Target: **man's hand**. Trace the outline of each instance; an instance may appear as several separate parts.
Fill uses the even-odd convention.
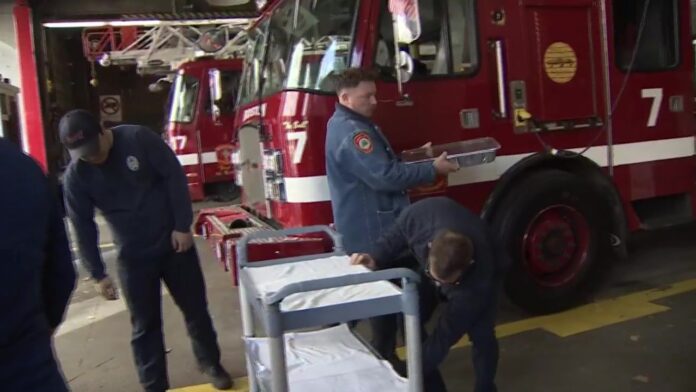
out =
[[[193,236],[191,232],[185,232],[172,231],[172,245],[174,249],[177,253],[182,253],[188,251],[193,245]]]
[[[98,293],[103,297],[108,300],[117,300],[118,296],[117,290],[115,284],[109,276],[106,276],[95,284],[95,288]]]
[[[420,149],[425,149],[426,155],[426,156],[431,157],[433,156],[432,142],[429,142],[420,147]]]
[[[361,253],[351,254],[351,259],[350,261],[351,265],[362,265],[371,270],[377,270],[377,265],[374,259],[368,254]]]
[[[459,169],[459,165],[451,162],[447,160],[447,152],[443,152],[438,158],[436,158],[433,164],[438,175],[445,176],[450,173],[455,172]]]

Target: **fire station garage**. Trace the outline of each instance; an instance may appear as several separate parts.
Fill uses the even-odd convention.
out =
[[[696,115],[695,94],[696,0],[4,0],[0,0],[0,270],[0,390],[11,392],[38,391],[336,391],[521,391],[696,392]]]

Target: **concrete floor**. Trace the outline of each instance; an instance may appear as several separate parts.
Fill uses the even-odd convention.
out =
[[[500,391],[609,391],[613,392],[646,391],[692,392],[696,389],[696,314],[696,224],[634,235],[630,258],[617,263],[591,304],[552,316],[532,318],[504,300],[501,305],[498,334],[500,338],[501,357],[497,381]],[[74,392],[111,391],[140,391],[129,346],[129,317],[122,300],[107,302],[96,296],[91,284],[82,277],[72,301],[66,321],[58,332],[55,340],[56,348],[66,378]],[[223,356],[222,362],[234,377],[245,377],[239,309],[236,289],[231,286],[230,279],[216,262],[208,246],[199,239],[197,243],[207,281],[210,309],[218,334]],[[181,315],[165,291],[163,302],[166,345],[171,350],[168,355],[170,384],[182,392],[213,391],[209,386],[198,386],[207,382],[197,371]],[[470,360],[470,349],[464,344],[452,349],[442,369],[450,391],[471,391],[473,378]],[[115,254],[108,233],[102,237],[104,256],[109,270],[114,271]]]

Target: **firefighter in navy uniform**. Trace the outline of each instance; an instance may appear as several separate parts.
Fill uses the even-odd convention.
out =
[[[2,317],[0,324],[0,389],[7,392],[43,391],[48,392],[64,392],[68,390],[61,374],[52,349],[51,336],[61,322],[75,284],[76,276],[63,221],[60,216],[57,200],[49,188],[48,181],[37,164],[6,139],[0,137],[0,183],[4,185],[0,195],[0,310]]]
[[[162,329],[161,280],[166,284],[172,297],[182,312],[200,370],[209,377],[217,389],[230,389],[232,384],[230,376],[220,364],[220,353],[214,328],[208,311],[204,280],[190,230],[193,216],[185,175],[174,153],[153,131],[139,125],[123,125],[103,130],[95,117],[85,110],[72,110],[61,119],[59,126],[61,140],[73,157],[64,178],[65,207],[75,228],[83,262],[96,282],[97,290],[108,300],[117,298],[115,285],[106,272],[98,247],[98,234],[94,219],[95,208],[99,209],[111,227],[118,250],[118,272],[126,303],[131,314],[133,351],[141,385],[147,391],[162,392],[169,388]]]
[[[406,191],[410,188],[433,183],[438,175],[444,176],[458,169],[458,165],[448,162],[444,153],[433,162],[409,165],[401,163],[379,128],[370,118],[375,111],[377,103],[375,79],[372,73],[359,69],[348,69],[337,78],[336,89],[339,100],[335,112],[327,124],[326,147],[326,168],[336,230],[343,236],[344,245],[348,253],[370,253],[374,251],[375,243],[380,234],[390,228],[401,211],[410,204]],[[385,359],[395,359],[396,315],[376,317],[371,320],[373,332],[373,346]],[[427,296],[421,295],[423,301],[428,301]]]
[[[498,360],[498,345],[494,329],[497,310],[497,297],[503,274],[509,263],[509,259],[486,224],[476,215],[453,200],[443,197],[435,197],[419,201],[405,209],[393,227],[380,238],[372,254],[353,254],[350,261],[354,264],[362,264],[373,270],[408,266],[399,263],[397,256],[405,251],[412,251],[418,261],[420,272],[430,281],[436,284],[447,302],[431,335],[425,340],[422,360],[426,392],[441,392],[446,390],[438,369],[452,346],[467,333],[472,343],[472,355],[475,378],[475,392],[493,392],[497,390],[494,382]]]

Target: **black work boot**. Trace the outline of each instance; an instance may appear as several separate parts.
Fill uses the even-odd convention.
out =
[[[212,384],[216,389],[221,390],[228,390],[232,388],[233,382],[228,372],[219,364],[202,370],[202,373],[208,376]]]

